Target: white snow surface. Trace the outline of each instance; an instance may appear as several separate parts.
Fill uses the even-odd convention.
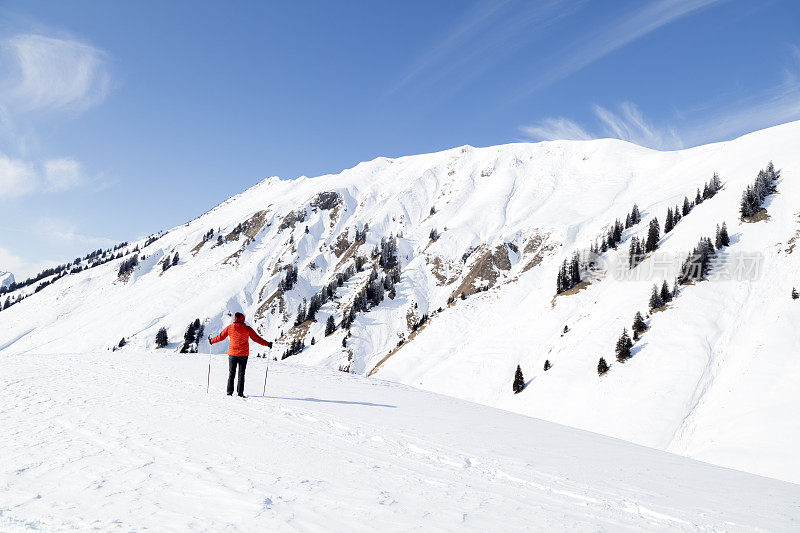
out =
[[[15,280],[14,275],[10,272],[6,272],[0,271],[0,288],[4,288],[10,286]]]
[[[250,358],[245,400],[223,395],[227,357],[213,357],[210,395],[206,391],[208,357],[201,355],[107,352],[47,355],[32,353],[4,356],[0,404],[3,426],[0,436],[0,530],[313,531],[542,531],[567,530],[786,531],[800,527],[800,486],[719,467],[634,444],[377,379],[283,362],[271,362],[266,396],[262,396],[266,359]]]
[[[659,152],[616,140],[560,141],[479,148],[466,146],[437,153],[366,162],[337,174],[293,179],[268,178],[194,220],[158,235],[147,247],[143,239],[126,247],[145,257],[128,277],[117,278],[121,258],[62,278],[34,294],[34,286],[15,291],[11,297],[29,296],[0,313],[0,365],[19,354],[105,352],[125,337],[124,353],[154,350],[155,331],[164,326],[172,343],[158,353],[175,353],[188,323],[199,317],[208,333],[217,333],[239,309],[281,353],[293,338],[303,338],[308,348],[291,358],[293,363],[380,378],[594,432],[732,468],[800,483],[800,332],[800,301],[789,298],[792,286],[800,286],[800,251],[793,248],[800,231],[800,122],[792,122],[725,142],[679,151]],[[343,348],[344,330],[324,336],[325,320],[333,314],[337,325],[369,275],[370,266],[337,289],[335,298],[322,307],[315,322],[292,328],[298,304],[315,293],[353,262],[353,255],[369,257],[373,247],[390,234],[397,235],[402,271],[396,297],[357,317]],[[715,270],[734,269],[738,257],[758,258],[757,277],[703,281],[683,288],[677,300],[648,319],[649,329],[633,348],[634,357],[624,364],[614,362],[614,344],[625,326],[629,330],[636,311],[646,312],[651,285],[674,278],[677,265],[703,236],[709,236],[725,220],[733,243],[714,259]],[[623,245],[603,256],[607,270],[582,291],[554,298],[557,268],[574,250],[587,248],[618,218],[623,219],[636,202],[644,221],[625,232]],[[638,266],[639,281],[624,281],[614,275],[614,262],[625,260],[631,236],[645,237],[648,220],[657,215],[662,227],[666,210],[693,195],[718,171],[724,190],[695,208],[660,242],[659,253]],[[741,223],[737,212],[742,191],[771,159],[781,174],[778,193],[767,198],[768,221]],[[490,289],[447,304],[487,251],[508,258],[483,269],[496,278],[476,280]],[[281,298],[274,295],[286,264],[298,266],[298,283]],[[369,223],[366,243],[347,252],[335,246]],[[518,395],[510,387],[517,364],[521,366],[528,387]],[[338,206],[325,209],[314,202],[323,191],[337,194]],[[430,322],[412,337],[408,326],[427,312]],[[256,221],[251,239],[233,230],[254,217]],[[159,262],[179,252],[179,263],[163,273]],[[601,379],[595,368],[602,356],[612,367]],[[200,350],[223,354],[226,346],[201,343]],[[433,228],[442,236],[434,243],[428,238]],[[665,255],[674,259],[671,265],[656,264]]]

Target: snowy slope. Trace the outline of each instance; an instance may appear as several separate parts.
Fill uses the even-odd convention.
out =
[[[16,280],[11,272],[4,272],[0,271],[0,288],[4,288],[10,286]]]
[[[736,140],[674,152],[660,152],[613,140],[516,144],[485,148],[463,147],[432,154],[368,161],[338,174],[292,180],[270,178],[186,224],[122,248],[120,255],[142,257],[131,273],[118,277],[121,258],[66,276],[34,293],[34,285],[14,292],[10,298],[28,297],[0,313],[0,357],[31,353],[109,350],[125,337],[123,352],[153,350],[156,330],[165,326],[172,341],[166,351],[177,351],[187,325],[197,317],[214,334],[230,321],[230,312],[242,309],[265,337],[278,340],[278,355],[296,339],[308,346],[291,361],[390,380],[588,430],[734,468],[800,483],[800,420],[796,415],[800,376],[800,301],[789,298],[792,286],[800,284],[800,254],[792,253],[799,228],[800,121],[747,135]],[[613,347],[624,326],[629,330],[635,311],[646,312],[651,284],[673,279],[680,260],[725,220],[733,243],[714,259],[715,270],[733,269],[741,258],[758,258],[757,276],[705,281],[682,288],[680,297],[648,320],[650,328],[633,348],[634,357],[625,364],[614,363]],[[620,249],[604,254],[600,272],[586,289],[554,298],[556,273],[563,259],[593,243],[618,218],[623,218],[635,202],[643,213],[643,222],[626,231]],[[662,224],[666,209],[690,197],[717,171],[725,188],[694,209],[660,243],[659,251],[636,268],[637,280],[624,280],[615,274],[633,236],[644,237],[649,219],[657,215]],[[394,297],[357,316],[347,336],[340,323],[370,275],[373,248],[390,235],[397,236],[401,273]],[[782,174],[777,193],[767,199],[768,220],[746,224],[737,219],[740,193],[771,159]],[[298,306],[351,266],[361,256],[368,266],[341,285],[312,321],[293,327]],[[298,281],[289,291],[278,290],[287,264],[298,268]],[[516,365],[520,364],[528,387],[516,396],[510,391]],[[611,364],[611,371],[599,379],[596,368],[601,355]],[[323,328],[332,314],[338,329],[326,338]],[[179,262],[164,272],[159,263],[179,253]],[[431,319],[415,333],[411,328],[427,313]],[[368,223],[364,244],[353,242]],[[542,367],[546,358],[554,367],[545,373]]]
[[[9,355],[3,359],[4,372],[15,377],[0,389],[4,431],[0,435],[0,530],[39,530],[274,531],[490,531],[572,530],[785,531],[800,527],[800,486],[717,467],[606,437],[382,381],[326,370],[272,362],[266,398],[261,396],[265,359],[251,358],[246,401],[224,396],[225,358],[213,358],[211,394],[206,395],[207,358],[120,352],[49,355]]]

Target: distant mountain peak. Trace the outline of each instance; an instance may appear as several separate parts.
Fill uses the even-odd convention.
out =
[[[10,272],[0,271],[0,288],[4,288],[9,286],[15,282],[14,275]]]

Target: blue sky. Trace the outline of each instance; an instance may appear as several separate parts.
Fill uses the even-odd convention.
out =
[[[800,1],[700,0],[610,1],[606,0],[338,2],[160,2],[42,1],[0,2],[0,270],[11,270],[20,278],[98,248],[181,224],[270,175],[289,177],[336,172],[377,156],[396,156],[435,151],[465,144],[480,146],[541,139],[616,137],[659,149],[675,149],[728,138],[800,117]]]

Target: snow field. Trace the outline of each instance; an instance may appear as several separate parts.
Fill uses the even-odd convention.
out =
[[[208,358],[203,355],[118,353],[45,354],[10,355],[3,358],[5,380],[0,387],[3,459],[0,463],[0,530],[23,530],[294,531],[331,531],[572,530],[783,531],[799,527],[800,486],[713,466],[602,436],[387,382],[327,370],[272,362],[266,398],[261,396],[266,360],[252,357],[248,365],[247,400],[224,396],[226,357],[213,357],[211,394],[205,390]]]

